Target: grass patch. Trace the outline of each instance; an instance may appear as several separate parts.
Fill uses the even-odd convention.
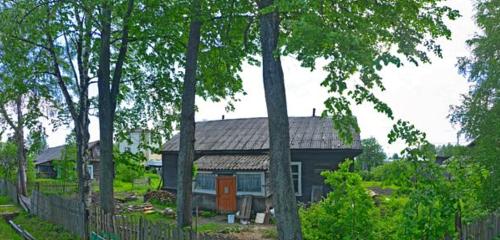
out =
[[[215,223],[208,223],[204,224],[198,225],[197,231],[200,233],[222,233],[226,234],[231,233],[237,233],[241,232],[245,230],[244,228],[238,225],[231,224]]]
[[[51,240],[55,239],[62,240],[74,240],[79,238],[66,231],[60,226],[49,223],[42,220],[34,216],[30,216],[26,213],[22,213],[13,220],[16,224],[20,225],[23,229],[27,230],[30,234],[38,240]]]
[[[142,217],[147,220],[153,223],[157,223],[168,224],[170,225],[175,224],[175,219],[171,218],[173,217],[168,217],[159,212],[149,213],[151,214],[145,214],[141,212],[134,212],[130,213],[127,213],[123,215],[128,216],[139,218]]]
[[[399,188],[398,186],[385,184],[383,182],[375,181],[363,181],[362,184],[362,186],[366,188],[373,187],[377,187],[385,189],[389,189],[396,190]]]
[[[8,223],[2,219],[0,219],[0,239],[18,240],[22,240],[22,237],[16,233]]]
[[[267,239],[278,239],[278,233],[276,229],[272,228],[273,229],[264,229],[262,232],[262,237],[266,238]]]
[[[0,195],[0,205],[2,205],[11,204],[11,203],[10,199],[6,196]]]

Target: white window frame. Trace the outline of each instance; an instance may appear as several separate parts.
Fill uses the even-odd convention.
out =
[[[236,184],[237,196],[246,195],[260,196],[264,196],[265,194],[265,173],[263,172],[236,172]],[[238,186],[238,175],[240,175],[241,174],[247,174],[260,175],[261,177],[261,190],[258,192],[247,192],[239,191],[237,190]]]
[[[295,165],[298,166],[298,192],[295,192],[295,195],[298,196],[302,196],[302,162],[291,162],[291,166]],[[292,181],[293,179],[293,171],[292,173]],[[293,185],[293,180],[292,183]]]
[[[93,164],[89,164],[88,166],[87,164],[87,169],[90,179],[93,180],[94,178],[94,168]]]
[[[215,176],[215,183],[214,190],[208,190],[200,189],[196,189],[196,180],[193,180],[192,189],[193,192],[196,193],[214,194],[216,194],[217,181],[217,177],[218,175],[212,172],[208,171],[198,171],[197,175],[198,174],[211,174]]]

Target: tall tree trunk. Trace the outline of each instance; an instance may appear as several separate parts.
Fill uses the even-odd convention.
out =
[[[273,11],[260,16],[260,30],[261,34],[260,39],[262,48],[263,68],[263,76],[267,108],[269,125],[270,149],[270,158],[271,186],[273,190],[273,202],[276,213],[279,239],[286,240],[291,239],[298,240],[302,239],[301,227],[298,215],[296,201],[291,174],[290,159],[290,145],[289,126],[283,72],[279,56],[273,55],[278,51],[279,25],[280,21],[277,9]],[[263,0],[258,2],[259,9],[261,10],[273,4],[273,0]]]
[[[74,123],[81,125],[75,128],[76,132],[77,152],[77,172],[78,176],[79,196],[80,201],[83,203],[84,209],[84,222],[85,236],[89,236],[89,207],[91,204],[91,181],[90,176],[88,171],[89,159],[88,145],[89,139],[89,134],[88,127],[89,123],[88,118],[88,114],[83,113],[80,111],[80,121]]]
[[[200,9],[200,5],[199,1],[195,0],[193,2],[189,36],[186,57],[185,75],[184,77],[182,101],[180,139],[180,143],[178,161],[177,198],[177,226],[181,229],[184,227],[190,227],[192,222],[192,173],[195,150],[194,146],[195,142],[195,105],[196,83],[197,61],[199,49],[201,29],[202,22],[199,19]]]
[[[100,167],[101,173],[99,184],[100,182],[100,203],[105,214],[113,214],[114,210],[113,195],[113,187],[114,171],[112,151],[113,147],[113,115],[114,109],[112,109],[111,94],[109,90],[110,86],[110,59],[111,55],[110,50],[111,24],[111,8],[108,1],[104,1],[101,10],[101,16],[100,23],[101,23],[99,63],[98,74],[98,88],[100,136]]]
[[[128,0],[126,13],[123,17],[123,27],[121,33],[121,45],[118,52],[112,79],[110,75],[111,55],[111,44],[110,40],[111,36],[111,13],[113,1],[105,0],[101,6],[101,14],[100,18],[101,28],[100,36],[101,40],[100,45],[98,75],[99,111],[100,133],[100,162],[101,166],[100,185],[100,194],[101,206],[105,213],[112,215],[114,211],[113,183],[114,175],[113,152],[113,146],[114,120],[116,109],[119,90],[123,67],[128,47],[128,42],[129,24],[134,4],[133,0]]]
[[[22,97],[20,94],[16,100],[17,120],[17,129],[15,129],[15,133],[17,146],[18,170],[18,194],[25,196],[27,196],[27,162],[25,150],[24,137],[24,128],[22,108]]]

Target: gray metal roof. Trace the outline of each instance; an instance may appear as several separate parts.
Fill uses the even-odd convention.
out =
[[[194,162],[199,170],[267,170],[269,167],[269,157],[267,154],[255,155],[244,155],[236,154],[232,155],[204,155]]]
[[[268,124],[267,118],[248,118],[244,119],[231,119],[212,121],[196,122],[195,145],[195,151],[201,151],[248,150],[264,150],[269,149]],[[361,149],[360,138],[358,133],[354,134],[353,143],[348,145],[343,143],[338,136],[337,132],[333,128],[332,120],[328,118],[312,117],[289,117],[290,129],[290,145],[291,149],[322,149],[326,150],[341,149]],[[179,133],[163,145],[163,151],[178,151],[179,147]]]
[[[60,160],[64,149],[67,145],[60,145],[62,146],[58,146],[50,148],[45,149],[40,155],[38,155],[35,161],[35,165],[36,165],[48,162],[55,160]],[[95,141],[93,142],[89,142],[89,149],[94,147],[95,146],[99,143],[99,141]]]

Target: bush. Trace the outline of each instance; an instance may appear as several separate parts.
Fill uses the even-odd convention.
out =
[[[313,205],[306,209],[302,208],[299,210],[303,228],[304,239],[376,239],[376,227],[378,212],[366,190],[362,185],[362,179],[360,175],[356,173],[349,172],[349,167],[352,161],[346,161],[340,165],[340,169],[336,171],[328,171],[321,173],[325,178],[325,183],[329,185],[332,190],[325,199],[318,203]]]
[[[145,173],[145,168],[143,164],[146,160],[146,159],[142,153],[134,154],[129,152],[121,153],[114,151],[114,157],[116,165],[116,179],[125,182],[132,183],[136,179],[143,177]]]

